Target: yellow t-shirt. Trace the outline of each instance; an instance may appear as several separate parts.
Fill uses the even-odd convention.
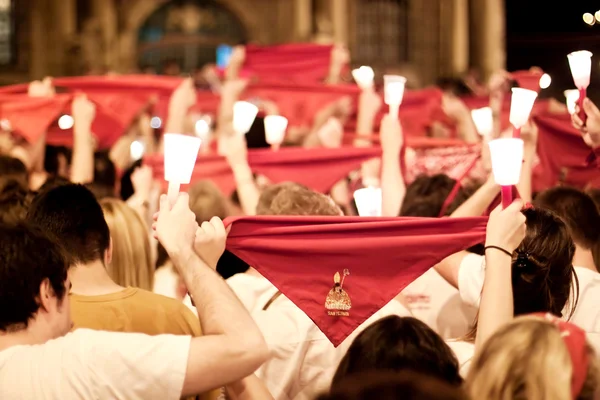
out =
[[[141,333],[151,335],[168,334],[198,336],[202,334],[198,318],[180,301],[137,288],[129,287],[122,291],[98,296],[70,295],[71,313],[75,329],[80,328],[118,332]],[[201,400],[217,399],[221,391],[215,391],[200,396]]]

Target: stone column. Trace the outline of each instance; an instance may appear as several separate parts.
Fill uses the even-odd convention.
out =
[[[295,32],[295,39],[298,41],[305,41],[309,39],[312,35],[312,0],[294,0],[294,6],[295,24],[294,28]]]
[[[47,30],[45,18],[47,15],[47,5],[45,0],[34,0],[31,2],[30,15],[30,37],[31,43],[30,47],[29,62],[30,80],[39,79],[43,78],[47,71],[47,39],[46,34]]]
[[[45,18],[50,19],[49,25],[53,28],[46,32],[47,38],[52,44],[53,49],[48,56],[49,66],[49,73],[55,76],[68,74],[72,72],[73,60],[70,59],[69,51],[73,46],[76,33],[76,0],[62,0],[60,1],[48,1],[52,8],[51,13],[46,15]]]
[[[332,10],[333,30],[333,34],[335,43],[344,44],[348,45],[348,36],[349,14],[349,9],[348,0],[332,0]]]
[[[100,22],[101,30],[103,57],[102,58],[104,66],[110,69],[114,69],[118,67],[117,64],[118,55],[116,43],[117,39],[117,17],[114,0],[93,0],[94,17]]]
[[[499,69],[504,69],[506,65],[505,42],[505,14],[503,0],[472,0],[470,11],[470,24],[472,29],[470,37],[472,38],[471,45],[472,54],[471,59],[473,65],[479,68],[482,74],[485,78],[489,77],[493,72]]]
[[[452,20],[452,35],[451,58],[451,70],[453,75],[458,76],[465,73],[469,67],[469,13],[468,0],[454,0]]]

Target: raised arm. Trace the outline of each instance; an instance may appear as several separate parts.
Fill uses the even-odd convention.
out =
[[[162,196],[160,209],[155,227],[157,235],[175,265],[183,277],[195,303],[204,335],[191,340],[187,369],[181,396],[190,396],[223,386],[252,374],[268,357],[268,349],[260,331],[246,310],[222,278],[213,270],[194,252],[193,247],[198,228],[195,218],[188,205],[189,199],[187,195],[182,193],[171,210],[166,196]],[[221,221],[214,218],[211,222],[211,233],[222,246],[226,239],[226,231]]]

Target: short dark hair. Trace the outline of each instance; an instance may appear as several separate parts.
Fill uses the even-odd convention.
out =
[[[0,331],[18,330],[27,328],[29,321],[37,312],[40,306],[38,299],[41,284],[47,279],[52,289],[58,298],[62,301],[67,291],[65,286],[68,266],[60,247],[37,229],[22,224],[17,226],[0,225],[0,289]]]
[[[26,167],[24,163],[20,160],[16,158],[5,155],[0,155],[0,176],[4,179],[10,179],[18,181],[24,187],[28,187],[28,172]]]
[[[332,199],[325,195],[303,187],[299,185],[297,186],[291,186],[283,188],[273,199],[270,205],[267,215],[283,215],[288,216],[292,215],[315,216],[341,216],[341,209],[334,203]]]
[[[332,389],[338,387],[344,378],[353,374],[371,371],[394,371],[411,370],[438,378],[454,386],[458,386],[463,382],[459,372],[459,364],[453,352],[439,335],[421,321],[411,317],[401,317],[393,315],[381,319],[369,326],[355,338],[342,359],[332,380]]]
[[[22,187],[21,183],[11,179],[3,182],[4,185],[0,192],[0,223],[11,225],[14,225],[25,220],[31,197],[30,192]]]
[[[425,217],[438,217],[446,200],[452,191],[457,181],[444,174],[437,174],[432,176],[424,175],[418,176],[407,188],[405,198],[400,213],[401,216]],[[472,195],[477,190],[475,186],[462,187],[462,185],[445,211],[445,215],[449,215]]]
[[[369,400],[373,399],[384,400],[394,400],[398,399],[411,400],[467,400],[468,396],[460,387],[454,386],[433,377],[406,370],[401,372],[382,371],[363,373],[347,377],[335,388],[330,393],[319,396],[316,400]]]
[[[595,247],[600,240],[600,215],[597,207],[592,198],[587,194],[577,189],[569,187],[556,187],[547,190],[539,194],[536,198],[534,204],[537,206],[551,211],[564,220],[576,244],[586,249],[591,249]]]
[[[101,259],[110,244],[110,233],[100,205],[91,192],[81,184],[70,184],[56,187],[47,191],[39,193],[33,200],[28,213],[28,220],[51,234],[64,247],[70,258],[71,263],[87,263]]]

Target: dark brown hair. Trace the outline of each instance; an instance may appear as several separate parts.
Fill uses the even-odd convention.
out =
[[[199,225],[203,222],[208,221],[215,216],[224,219],[230,214],[227,205],[227,201],[222,193],[212,181],[206,180],[202,180],[193,184],[188,190],[189,196],[189,202],[191,211],[196,215],[196,219]]]
[[[327,196],[299,186],[291,186],[281,189],[273,199],[270,205],[268,215],[287,215],[326,216],[341,216],[341,211],[338,206],[334,203],[332,199]]]
[[[399,399],[410,400],[468,400],[468,396],[460,387],[450,385],[436,378],[411,371],[394,372],[390,371],[372,371],[347,377],[334,389],[330,393],[321,395],[317,400],[395,400]]]
[[[269,186],[263,190],[259,198],[256,211],[256,215],[270,215],[270,210],[271,204],[276,196],[283,190],[289,189],[298,188],[309,190],[308,188],[303,185],[293,182],[281,182],[283,183],[274,184]]]

